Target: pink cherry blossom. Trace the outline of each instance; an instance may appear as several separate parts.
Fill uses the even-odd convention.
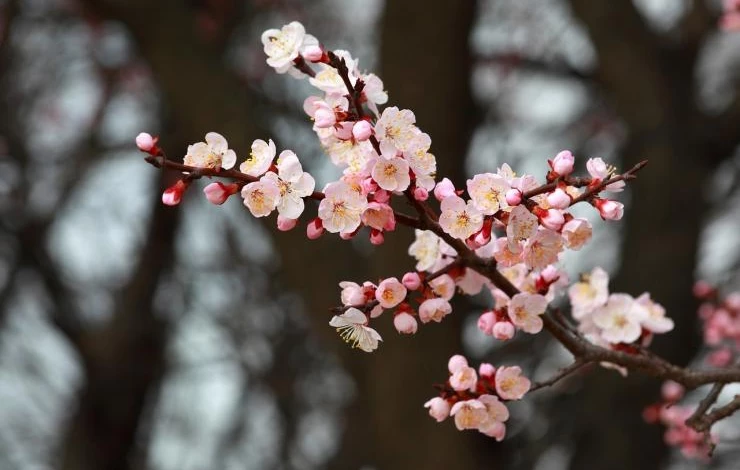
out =
[[[342,338],[354,348],[358,348],[366,352],[371,352],[378,348],[378,342],[383,340],[379,334],[373,329],[367,326],[368,320],[365,314],[355,308],[350,308],[341,315],[335,315],[331,320],[329,324],[336,328]]]
[[[417,272],[409,272],[404,274],[402,278],[402,282],[407,289],[413,291],[417,290],[421,285],[421,278]]]
[[[186,190],[188,185],[182,180],[178,180],[176,183],[165,190],[162,195],[162,200],[163,204],[170,206],[174,206],[178,205],[181,201],[185,190]]]
[[[505,341],[509,340],[514,337],[515,332],[515,328],[513,324],[507,321],[499,321],[494,324],[492,330],[492,336],[499,340]]]
[[[475,208],[485,215],[494,215],[501,207],[506,205],[506,200],[505,196],[510,187],[504,178],[499,175],[488,173],[475,175],[472,179],[467,181],[467,189]]]
[[[564,224],[565,220],[563,214],[560,210],[554,209],[548,209],[545,214],[540,220],[541,224],[545,227],[551,230],[555,231],[559,231]]]
[[[476,399],[472,399],[472,400],[460,401],[454,404],[450,411],[450,415],[454,416],[455,420],[455,424],[458,430],[473,429],[477,429],[488,420],[488,414],[486,406],[480,401]]]
[[[645,320],[649,315],[647,309],[643,306],[639,304],[630,296],[626,294],[611,294],[606,304],[595,311],[593,315],[593,323],[601,329],[601,337],[605,340],[612,344],[621,343],[629,343],[633,342],[639,338],[641,333],[641,322]]]
[[[203,190],[207,200],[213,204],[220,205],[224,203],[228,198],[230,196],[234,194],[239,190],[239,186],[234,183],[226,185],[219,182],[215,182],[206,186]]]
[[[564,151],[559,152],[552,161],[552,165],[551,166],[554,172],[561,176],[566,176],[572,173],[574,165],[574,157],[571,152],[567,150],[562,150]]]
[[[599,212],[600,216],[605,220],[620,220],[623,215],[624,207],[622,203],[616,201],[605,199],[596,199],[592,202]]]
[[[590,223],[588,220],[579,218],[574,218],[564,224],[561,231],[561,234],[565,240],[567,247],[572,250],[577,251],[581,249],[591,238],[592,234],[592,228]]]
[[[151,135],[143,132],[138,134],[135,140],[137,146],[141,151],[151,153],[153,149],[155,149],[157,143],[157,139]]]
[[[521,375],[521,368],[517,366],[508,367],[502,366],[496,369],[495,382],[496,391],[499,397],[505,400],[518,400],[522,398],[526,392],[530,390],[531,382],[526,378]]]
[[[548,204],[553,208],[558,209],[566,209],[571,203],[571,198],[562,188],[557,188],[549,194],[546,199]]]
[[[595,309],[602,306],[607,302],[609,294],[608,288],[609,276],[603,269],[597,267],[593,269],[589,275],[585,276],[583,281],[574,284],[570,287],[568,292],[572,308],[572,314],[577,320],[581,320],[595,311]]]
[[[451,300],[455,293],[455,282],[452,277],[446,274],[437,277],[431,281],[429,281],[429,284],[435,294],[440,297],[446,300]]]
[[[385,279],[379,283],[375,293],[375,298],[383,308],[393,308],[404,300],[407,294],[407,290],[405,286],[394,277]]]
[[[394,326],[399,333],[406,334],[415,334],[418,328],[418,324],[415,318],[410,314],[406,312],[402,312],[394,315],[393,322]]]
[[[495,367],[489,363],[480,363],[478,373],[480,377],[493,377],[495,373]]]
[[[355,231],[359,227],[361,220],[361,215],[367,206],[367,199],[343,181],[339,181],[328,184],[324,190],[325,198],[321,200],[318,210],[318,214],[322,221],[324,228],[328,231],[334,233],[340,232],[345,233],[350,233]]]
[[[432,321],[439,323],[447,315],[452,311],[450,303],[446,300],[442,298],[433,298],[423,301],[419,307],[419,317],[422,322],[425,323]]]
[[[542,269],[549,265],[557,262],[564,245],[563,238],[557,233],[549,229],[544,228],[540,228],[527,244],[524,249],[523,256],[523,260],[528,267],[534,270]]]
[[[451,386],[454,390],[459,391],[470,390],[470,391],[474,390],[477,384],[477,375],[474,368],[466,366],[457,369],[451,376],[449,380]]]
[[[324,230],[323,225],[320,218],[315,218],[307,224],[307,237],[312,240],[319,238],[323,234]]]
[[[512,210],[509,216],[509,220],[506,231],[509,244],[510,251],[517,253],[521,251],[520,245],[530,238],[534,236],[537,231],[538,223],[538,218],[534,215],[523,205],[519,205]]]
[[[302,49],[318,45],[316,38],[306,33],[303,25],[297,21],[293,21],[279,29],[268,29],[262,34],[261,39],[267,59],[267,64],[281,74],[287,72],[292,66],[293,60],[297,58]]]
[[[530,334],[535,334],[541,331],[543,323],[540,317],[545,311],[548,303],[544,296],[538,294],[520,293],[513,296],[509,304],[508,311],[509,317],[518,328]]]
[[[465,367],[468,367],[468,360],[463,356],[458,354],[450,357],[448,361],[448,371],[452,374],[456,373],[459,370]]]
[[[215,132],[208,132],[205,137],[205,142],[201,142],[188,146],[187,153],[184,158],[184,163],[187,165],[201,168],[220,169],[218,168],[228,169],[232,168],[236,161],[236,155],[234,151],[228,148],[228,144],[225,138],[221,135]]]
[[[452,182],[447,178],[443,178],[440,182],[438,182],[434,188],[433,192],[436,199],[440,202],[449,197],[456,195],[456,191],[454,186]]]
[[[433,418],[438,422],[442,422],[448,417],[450,416],[450,411],[451,407],[447,401],[439,397],[434,397],[425,403],[424,406],[425,408],[429,408],[429,415]]]
[[[517,189],[513,188],[508,190],[505,195],[505,199],[508,205],[513,206],[517,206],[521,203],[522,197],[522,192]]]
[[[496,316],[492,311],[488,311],[481,314],[477,322],[477,326],[480,331],[489,336],[493,336],[493,327],[496,322]]]
[[[277,226],[278,230],[283,231],[289,231],[296,227],[298,220],[294,219],[287,218],[281,215],[278,215],[277,220]]]
[[[353,137],[358,141],[365,141],[371,136],[373,132],[373,128],[369,121],[365,120],[360,120],[353,125],[352,132]]]
[[[250,156],[242,163],[239,168],[241,172],[252,176],[258,177],[265,173],[269,168],[276,154],[276,148],[274,143],[270,138],[269,143],[259,139],[258,139],[252,142]]]
[[[361,217],[362,223],[370,227],[380,231],[393,231],[396,225],[395,216],[392,208],[387,203],[369,202]]]
[[[448,197],[441,202],[441,214],[439,218],[439,223],[443,230],[454,237],[463,240],[469,237],[481,229],[483,225],[483,215],[476,209],[471,201],[466,202],[460,197],[454,195]]]

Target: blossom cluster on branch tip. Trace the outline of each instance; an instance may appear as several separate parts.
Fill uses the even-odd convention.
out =
[[[508,165],[476,175],[457,188],[448,178],[437,179],[437,167],[430,136],[417,127],[413,111],[385,105],[389,100],[380,77],[360,69],[358,60],[343,50],[328,51],[296,21],[261,35],[267,62],[276,72],[307,79],[318,93],[305,99],[303,107],[325,152],[342,174],[316,192],[316,183],[292,149],[279,152],[273,140],[254,139],[248,156],[241,163],[222,135],[210,131],[203,141],[189,146],[182,163],[167,159],[157,137],[141,132],[135,142],[150,164],[180,172],[181,177],[161,195],[163,203],[176,206],[196,178],[220,178],[203,188],[206,199],[219,206],[237,193],[254,217],[276,216],[277,229],[285,231],[298,227],[308,199],[315,200],[316,215],[304,221],[307,239],[317,239],[328,231],[347,241],[363,232],[377,246],[400,224],[415,229],[415,239],[407,249],[416,267],[402,276],[362,282],[341,281],[341,303],[329,323],[348,344],[368,353],[377,349],[382,339],[372,324],[387,310],[392,310],[394,328],[402,335],[416,334],[424,324],[439,323],[451,313],[454,296],[486,294],[492,300],[478,318],[478,329],[501,342],[512,339],[519,331],[534,335],[546,329],[575,355],[575,364],[544,384],[550,385],[582,365],[598,362],[626,373],[625,365],[644,370],[624,359],[643,354],[655,334],[670,332],[675,324],[647,292],[636,298],[624,293],[609,293],[609,274],[597,267],[572,284],[559,264],[566,250],[580,250],[593,236],[590,222],[571,213],[572,206],[581,203],[594,208],[603,220],[620,220],[625,207],[607,194],[620,192],[646,162],[621,173],[598,157],[586,160],[584,176],[574,176],[576,157],[564,149],[547,162],[543,178],[517,173]],[[453,416],[458,429],[475,429],[498,440],[504,439],[509,412],[505,402],[522,398],[532,387],[519,366],[481,365],[476,372],[462,356],[452,356],[448,366],[450,375],[446,383],[438,386],[439,395],[424,404],[438,422]],[[735,360],[740,339],[740,295],[719,299],[715,289],[699,285],[696,294],[705,302],[699,314],[704,321],[706,343],[717,347],[708,358],[711,364],[724,367]],[[650,417],[669,426],[669,442],[680,446],[686,455],[700,454],[710,445],[679,407],[668,413],[658,407]],[[571,306],[571,319],[552,306],[554,299],[566,292]],[[398,210],[405,205],[414,215]]]
[[[501,366],[497,368],[487,363],[480,364],[478,371],[470,366],[465,356],[457,355],[451,357],[448,363],[449,377],[445,383],[436,386],[440,394],[425,403],[424,407],[429,409],[429,415],[440,423],[452,415],[458,430],[474,429],[499,441],[505,437],[506,424],[510,414],[504,402],[521,399],[529,391],[531,384],[528,378],[521,375],[521,369],[517,366]]]

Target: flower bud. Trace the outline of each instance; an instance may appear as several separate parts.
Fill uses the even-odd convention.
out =
[[[393,320],[394,326],[399,333],[404,334],[415,334],[418,328],[418,324],[415,318],[410,314],[406,312],[402,312],[396,315],[395,315]]]
[[[320,107],[315,111],[314,116],[315,124],[317,128],[329,128],[333,126],[336,122],[336,116],[334,111],[326,107]]]
[[[421,285],[421,278],[417,272],[407,272],[402,278],[402,282],[406,288],[413,291],[418,289]]]
[[[522,192],[517,189],[513,188],[506,191],[505,197],[507,204],[511,206],[516,206],[520,204],[522,199]]]
[[[440,397],[435,397],[425,403],[424,406],[425,408],[429,408],[429,415],[433,418],[438,422],[444,421],[449,415],[451,407],[447,401]]]
[[[571,198],[562,188],[557,188],[548,195],[546,199],[548,204],[553,208],[560,209],[566,209],[571,203]]]
[[[307,226],[307,237],[312,240],[319,238],[323,234],[324,230],[322,222],[320,218],[314,218]]]
[[[413,193],[414,198],[418,201],[422,202],[427,200],[429,196],[429,194],[428,190],[422,187],[415,187]]]
[[[373,194],[373,198],[375,202],[382,203],[387,203],[390,199],[390,194],[387,190],[379,189]]]
[[[187,184],[182,180],[178,180],[176,183],[165,190],[162,195],[162,202],[166,205],[170,206],[174,206],[178,205],[181,201],[184,192],[187,188]]]
[[[435,198],[440,202],[450,196],[456,195],[455,188],[452,182],[447,178],[445,178],[435,185],[434,192]]]
[[[451,374],[453,374],[464,367],[468,367],[468,361],[464,356],[460,355],[453,355],[448,362],[448,369]]]
[[[505,341],[511,339],[515,333],[515,329],[513,324],[506,321],[502,321],[495,324],[492,329],[493,336],[497,339]]]
[[[559,152],[553,160],[551,166],[554,172],[561,176],[566,176],[572,173],[574,165],[574,158],[571,152],[567,150]]]
[[[479,367],[479,371],[478,372],[480,377],[493,377],[495,373],[496,370],[494,366],[489,363],[481,363]]]
[[[293,229],[297,225],[298,219],[292,219],[288,218],[278,215],[277,220],[277,226],[278,230],[283,231],[289,231]]]
[[[322,60],[324,53],[323,49],[318,45],[311,45],[305,47],[302,52],[303,58],[311,62],[319,62]]]
[[[485,334],[489,336],[494,335],[492,330],[495,323],[496,325],[496,317],[492,311],[487,311],[480,315],[477,324],[478,328]]]
[[[669,380],[664,382],[661,388],[661,394],[664,400],[671,402],[677,402],[683,397],[684,393],[684,387],[676,382],[671,380]]]
[[[135,140],[138,148],[143,152],[152,153],[152,151],[156,146],[157,140],[158,139],[147,133],[141,132],[143,133],[138,134]]]
[[[594,199],[593,204],[598,210],[602,219],[607,220],[618,220],[622,218],[624,208],[623,204],[616,201],[611,200],[607,199]]]
[[[384,235],[382,231],[375,229],[371,229],[370,234],[370,240],[371,244],[376,245],[380,245],[384,243]]]
[[[373,131],[373,127],[368,121],[364,120],[360,120],[354,124],[352,130],[352,134],[356,141],[364,141],[368,139],[372,135]]]
[[[208,201],[216,205],[222,205],[229,197],[237,192],[239,188],[237,184],[231,184],[225,185],[219,182],[215,182],[206,186],[203,191]]]
[[[565,222],[562,212],[556,209],[550,209],[546,211],[546,215],[540,219],[543,226],[554,231],[559,231]]]

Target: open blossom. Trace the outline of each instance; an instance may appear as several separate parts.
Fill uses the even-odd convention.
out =
[[[439,223],[443,230],[454,237],[464,240],[472,235],[481,229],[483,225],[483,215],[476,209],[471,201],[466,202],[461,198],[457,196],[451,196],[444,199],[441,204],[441,214],[439,219]]]
[[[447,314],[451,313],[452,309],[450,303],[446,300],[442,298],[432,298],[424,301],[419,307],[419,317],[422,322],[425,323],[432,321],[439,323]]]
[[[446,274],[443,274],[430,281],[429,284],[435,294],[439,297],[449,300],[454,296],[455,292],[455,282],[452,277]]]
[[[396,306],[406,298],[407,291],[406,287],[394,277],[385,279],[379,283],[375,293],[375,298],[383,308],[392,308]]]
[[[240,166],[240,171],[251,176],[258,177],[265,173],[269,168],[276,154],[276,148],[274,143],[270,138],[269,143],[257,138],[251,145],[251,151],[249,156]]]
[[[508,307],[508,314],[513,323],[519,328],[524,331],[531,334],[535,334],[541,331],[543,324],[541,316],[545,311],[548,303],[545,297],[539,294],[519,293],[514,296],[511,300]]]
[[[606,164],[601,158],[590,158],[586,164],[587,170],[592,177],[593,178],[603,181],[611,177],[615,173],[615,168]],[[605,189],[608,191],[617,192],[622,191],[625,185],[625,181],[619,181],[608,185]]]
[[[557,262],[559,254],[563,249],[563,238],[557,233],[549,229],[540,228],[525,247],[523,254],[523,259],[526,265],[532,269],[539,270]]]
[[[469,366],[465,366],[457,369],[449,379],[450,385],[454,390],[459,391],[469,390],[474,391],[477,384],[477,374],[475,369]]]
[[[415,241],[409,246],[408,251],[409,255],[413,256],[417,261],[415,268],[418,271],[429,271],[437,262],[441,255],[440,240],[437,235],[430,231],[415,229]]]
[[[184,163],[187,165],[203,168],[220,169],[218,168],[228,169],[232,168],[236,161],[236,155],[234,151],[228,148],[228,144],[225,138],[221,135],[215,132],[208,132],[205,137],[205,142],[200,142],[188,146],[187,153],[184,158]]]
[[[395,216],[392,208],[387,203],[370,202],[365,210],[362,214],[361,219],[364,224],[379,231],[390,231],[394,230],[396,225]]]
[[[284,150],[280,155],[277,162],[278,175],[271,171],[266,173],[263,179],[270,181],[280,189],[280,201],[277,207],[279,214],[284,217],[291,219],[296,219],[303,213],[304,207],[303,197],[309,196],[313,192],[315,184],[314,178],[309,174],[303,171],[302,167],[295,153],[289,150]]]
[[[636,299],[637,303],[646,309],[648,314],[641,324],[643,328],[654,333],[665,333],[672,330],[674,328],[674,324],[673,320],[667,317],[664,307],[650,299],[650,293],[644,293]]]
[[[611,294],[606,304],[595,311],[593,315],[593,323],[601,329],[601,337],[605,340],[613,344],[620,343],[629,343],[633,342],[639,338],[641,334],[641,322],[645,321],[649,315],[647,309],[638,303],[630,296],[626,294]]]
[[[402,312],[395,315],[393,321],[394,326],[399,333],[406,334],[415,334],[418,328],[418,324],[415,318],[410,314],[406,312]]]
[[[393,156],[398,151],[406,151],[415,135],[415,117],[413,112],[409,110],[399,110],[398,107],[389,107],[384,109],[375,126],[375,133],[380,143],[381,150],[384,155],[389,155]]]
[[[264,51],[267,56],[267,64],[275,69],[279,73],[285,73],[292,66],[293,62],[298,56],[302,48],[318,45],[317,38],[305,33],[305,28],[301,23],[294,21],[279,29],[269,29],[262,33],[261,40],[264,47]]]
[[[371,352],[378,348],[378,341],[382,341],[381,336],[373,329],[367,326],[368,320],[365,314],[355,308],[349,308],[346,312],[341,315],[335,316],[332,318],[329,324],[337,329],[343,339],[353,347],[356,347],[366,352]]]
[[[596,308],[600,307],[606,303],[608,299],[609,293],[608,289],[609,277],[608,273],[598,267],[593,269],[589,275],[585,276],[583,281],[574,284],[570,287],[568,292],[572,308],[572,312],[573,316],[576,320],[580,320],[593,312]]]
[[[404,158],[408,161],[410,166],[417,178],[417,186],[422,187],[428,191],[434,189],[434,176],[436,172],[436,159],[434,155],[428,152],[431,145],[431,139],[428,134],[421,132],[417,132],[411,140],[406,150],[404,150]]]
[[[367,206],[367,199],[361,194],[346,183],[342,181],[337,181],[327,185],[324,191],[326,197],[321,201],[318,210],[318,214],[322,221],[324,228],[330,232],[335,233],[350,233],[354,231],[359,227],[361,220],[361,215]]]
[[[480,401],[476,399],[460,401],[452,406],[450,413],[455,419],[455,424],[458,430],[473,429],[477,429],[488,421],[488,412],[486,406]]]
[[[475,175],[472,179],[467,181],[467,189],[475,208],[485,215],[493,215],[502,207],[506,207],[506,192],[511,188],[504,178],[498,175],[489,173]]]
[[[537,233],[538,222],[538,218],[533,214],[523,205],[519,205],[514,208],[509,215],[509,219],[506,231],[509,244],[509,248],[512,253],[516,253],[521,252],[521,244],[533,236]]]
[[[527,378],[521,375],[521,368],[517,366],[508,367],[502,366],[496,370],[495,379],[495,383],[496,391],[499,397],[505,400],[519,400],[530,390],[531,382]]]
[[[408,162],[402,158],[394,157],[389,159],[383,158],[378,158],[375,163],[371,171],[371,176],[377,183],[379,187],[388,191],[403,191],[408,188],[410,183],[409,168]]]
[[[566,242],[566,246],[570,249],[576,251],[580,250],[591,238],[592,234],[592,226],[588,220],[579,218],[574,218],[564,224],[562,228],[561,233]]]
[[[241,192],[245,205],[255,217],[263,217],[269,215],[272,211],[276,209],[280,199],[280,188],[272,181],[263,179],[259,181],[250,183],[243,187]]]
[[[487,418],[485,422],[478,427],[479,431],[484,434],[495,439],[500,442],[504,438],[506,429],[504,423],[509,419],[509,412],[505,405],[501,402],[497,396],[493,395],[483,394],[478,399],[486,408]]]

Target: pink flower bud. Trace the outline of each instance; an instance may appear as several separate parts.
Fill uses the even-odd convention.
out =
[[[374,193],[373,197],[374,201],[380,203],[387,203],[390,199],[390,194],[387,190],[379,189]],[[377,190],[377,185],[376,188]]]
[[[323,234],[324,230],[322,222],[320,218],[314,218],[307,226],[307,237],[312,240],[319,238]]]
[[[417,272],[407,272],[402,278],[402,282],[407,289],[414,291],[418,289],[421,285],[421,278]]]
[[[370,234],[370,240],[371,244],[376,245],[380,245],[384,243],[384,235],[382,231],[375,229],[371,229]]]
[[[480,247],[484,246],[490,242],[491,238],[491,236],[490,231],[481,230],[476,234],[475,235],[473,240],[477,246],[476,249]]]
[[[367,194],[376,191],[378,188],[377,183],[370,177],[361,180],[360,185],[362,189],[363,194]],[[378,202],[388,202],[386,201],[378,200],[377,195],[375,195],[374,200]]]
[[[368,139],[372,135],[373,131],[373,127],[368,121],[364,120],[360,120],[355,123],[352,129],[352,134],[356,141],[364,141]]]
[[[592,202],[598,210],[602,219],[607,220],[618,220],[622,218],[624,208],[623,204],[616,201],[605,199],[596,199]]]
[[[726,296],[724,303],[727,308],[736,312],[740,312],[740,292],[733,292]]]
[[[567,150],[559,152],[553,160],[551,165],[554,172],[561,176],[566,176],[572,173],[574,165],[574,158],[571,152]]]
[[[553,265],[549,265],[542,270],[540,274],[543,280],[548,283],[552,283],[560,278],[560,273],[557,268]]]
[[[415,334],[418,328],[418,324],[416,320],[413,316],[406,312],[402,312],[396,315],[395,315],[393,320],[394,326],[399,333],[406,334]]]
[[[493,335],[493,327],[496,322],[496,317],[492,311],[487,311],[480,315],[478,320],[477,325],[480,331],[489,336]]]
[[[517,189],[513,188],[506,191],[505,197],[507,204],[511,206],[516,206],[520,204],[522,199],[522,192]]]
[[[219,182],[215,182],[206,186],[203,191],[208,201],[216,205],[221,205],[227,200],[229,196],[235,194],[239,188],[237,184],[231,184],[225,185]]]
[[[448,362],[448,369],[451,374],[453,374],[459,370],[463,368],[468,366],[468,361],[464,356],[460,355],[453,355]]]
[[[455,188],[452,182],[447,178],[445,178],[435,185],[434,192],[435,198],[440,202],[450,196],[456,195]]]
[[[418,201],[422,202],[427,200],[429,196],[429,194],[428,190],[422,187],[415,187],[413,193],[414,198]]]
[[[277,220],[277,226],[278,230],[283,231],[289,231],[293,229],[297,225],[298,219],[291,219],[278,215]]]
[[[565,222],[562,212],[556,209],[548,209],[545,216],[540,219],[543,226],[550,229],[554,231],[559,231],[562,227]]]
[[[481,377],[492,377],[495,375],[495,371],[496,371],[495,367],[489,363],[481,363],[479,366],[479,370],[478,372]]]
[[[352,131],[354,123],[352,122],[339,122],[334,126],[335,131],[335,135],[338,139],[343,140],[348,140],[352,138]]]
[[[319,107],[314,114],[314,118],[316,127],[321,128],[328,128],[333,126],[336,122],[336,116],[334,111],[326,107]]]
[[[353,239],[357,232],[340,232],[340,234],[339,235],[342,240],[348,240]]]
[[[552,207],[558,209],[566,209],[571,203],[571,198],[562,188],[557,188],[547,196],[547,203]]]
[[[492,330],[493,336],[497,339],[505,341],[511,339],[515,333],[515,329],[513,324],[509,322],[504,321],[502,322],[498,322],[493,326]]]
[[[703,280],[698,280],[693,286],[692,291],[694,296],[700,299],[704,299],[710,297],[714,293],[714,289],[711,284]]]
[[[684,393],[684,387],[676,382],[671,380],[666,380],[663,384],[661,388],[661,392],[663,399],[669,402],[677,402],[683,397]]]
[[[311,45],[305,47],[302,52],[303,58],[311,62],[318,62],[322,60],[324,52],[319,45]]]
[[[156,138],[151,135],[147,133],[141,132],[143,133],[138,134],[135,140],[137,146],[141,151],[151,153],[155,146],[157,142],[157,138]]]
[[[444,421],[449,415],[451,407],[447,401],[440,397],[435,397],[425,403],[424,406],[425,408],[429,408],[429,415],[433,418],[438,422]]]
[[[187,184],[183,180],[178,180],[175,184],[165,190],[162,195],[162,202],[166,205],[170,206],[174,206],[178,205],[181,201],[184,192],[187,188]]]

